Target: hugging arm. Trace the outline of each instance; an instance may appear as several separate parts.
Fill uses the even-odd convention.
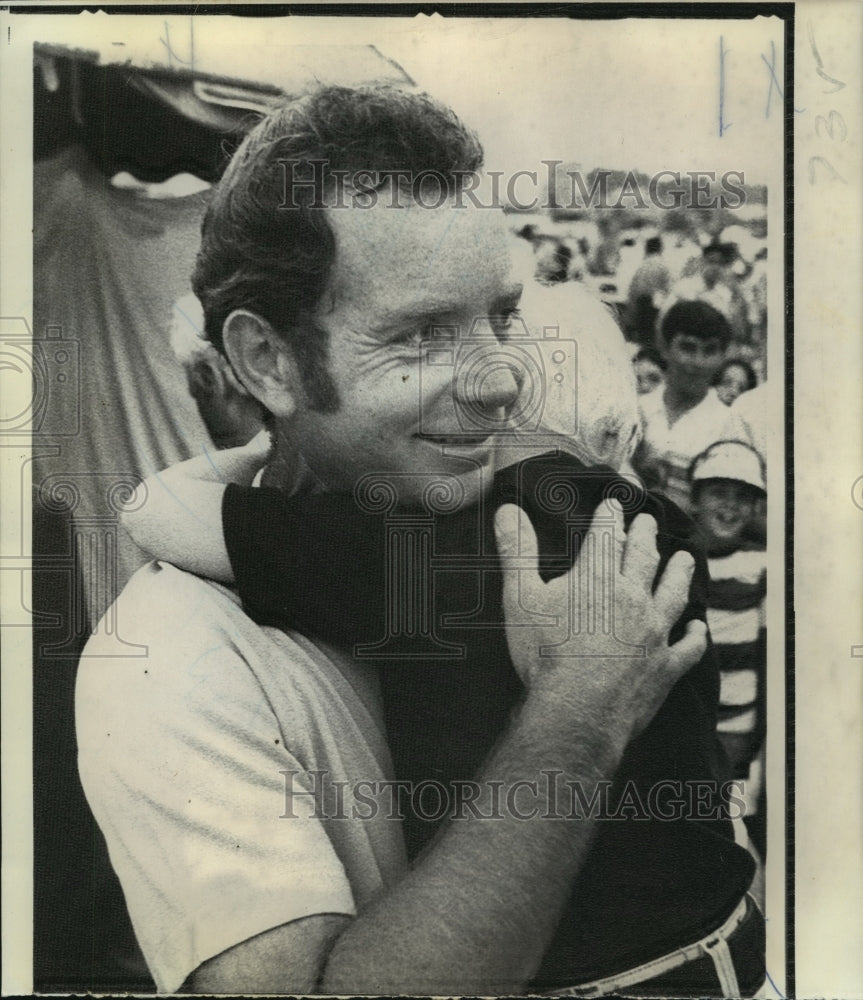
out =
[[[537,969],[594,836],[594,819],[570,823],[542,819],[542,802],[537,816],[528,820],[505,809],[491,822],[470,815],[451,821],[401,880],[352,919],[319,916],[284,925],[237,946],[198,969],[194,986],[216,992],[256,989],[278,991],[317,988],[326,993],[498,994],[522,991]],[[703,622],[691,622],[682,639],[670,645],[669,632],[686,605],[694,562],[687,552],[672,556],[654,592],[652,586],[659,560],[654,518],[640,514],[626,533],[621,512],[617,511],[610,571],[613,575],[614,613],[622,634],[639,651],[625,658],[600,634],[583,656],[551,657],[541,652],[565,638],[573,601],[591,601],[576,583],[581,573],[593,571],[592,554],[605,543],[596,521],[570,573],[544,584],[539,575],[536,539],[528,518],[511,504],[498,511],[496,525],[504,575],[504,605],[511,658],[527,689],[523,705],[477,778],[476,811],[490,813],[494,788],[534,781],[543,769],[556,769],[587,786],[613,777],[628,743],[647,725],[674,684],[703,654],[707,637]],[[525,627],[514,625],[525,608],[546,613],[555,624]],[[239,969],[254,970],[254,981],[240,979]],[[579,604],[581,615],[592,610]]]
[[[231,583],[234,578],[221,526],[221,507],[227,483],[250,484],[256,472],[265,462],[270,450],[269,433],[262,432],[245,446],[201,455],[152,475],[144,481],[145,501],[140,507],[122,515],[122,524],[139,547],[155,558],[170,562],[182,569],[215,580]]]

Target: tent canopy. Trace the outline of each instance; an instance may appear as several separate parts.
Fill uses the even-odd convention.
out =
[[[66,80],[73,105],[72,116],[80,125],[88,116],[87,80],[98,79],[103,93],[107,87],[135,91],[162,104],[192,123],[219,133],[243,132],[260,115],[292,96],[305,92],[311,84],[382,84],[412,86],[411,78],[395,63],[383,56],[373,45],[271,45],[227,44],[224,30],[206,44],[200,40],[201,26],[192,27],[189,21],[188,36],[180,43],[166,21],[159,47],[142,49],[137,40],[102,42],[67,37],[65,30],[62,39],[41,41],[34,46],[35,63],[45,92],[58,93]],[[110,103],[119,104],[115,94]]]

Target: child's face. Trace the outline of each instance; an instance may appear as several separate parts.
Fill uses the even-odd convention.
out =
[[[709,546],[728,546],[740,541],[745,527],[754,515],[755,501],[751,491],[746,484],[733,480],[716,479],[703,481],[698,488],[697,497],[692,510],[692,515]]]
[[[664,376],[661,368],[652,361],[646,358],[642,358],[634,363],[637,388],[638,394],[644,394],[652,391],[658,387],[664,380]]]
[[[676,333],[666,346],[667,380],[694,393],[707,391],[716,373],[724,361],[725,350],[721,341],[714,337],[705,339],[686,333]]]
[[[749,386],[748,376],[746,370],[740,366],[731,364],[723,373],[716,387],[717,393],[724,404],[729,406],[744,392],[748,390]]]

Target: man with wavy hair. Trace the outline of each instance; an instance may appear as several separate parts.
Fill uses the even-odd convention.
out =
[[[138,572],[120,597],[126,641],[146,643],[150,654],[143,665],[100,656],[100,635],[93,636],[80,669],[77,709],[81,776],[104,833],[140,943],[160,991],[309,993],[521,993],[539,983],[564,992],[627,971],[623,985],[704,960],[718,971],[714,989],[730,996],[737,985],[726,940],[752,865],[716,811],[702,825],[695,866],[684,824],[670,823],[672,848],[652,855],[653,865],[620,866],[633,823],[605,823],[591,804],[599,790],[613,788],[611,810],[625,821],[633,807],[629,779],[618,781],[638,761],[649,765],[642,778],[685,783],[692,759],[712,775],[708,646],[691,588],[695,564],[673,509],[649,498],[632,505],[625,523],[609,469],[591,480],[586,467],[554,450],[506,477],[495,471],[520,436],[512,434],[525,388],[525,367],[499,354],[516,333],[520,292],[500,215],[475,195],[482,149],[454,115],[425,96],[379,89],[324,88],[267,117],[247,137],[229,165],[205,218],[194,287],[206,314],[206,334],[267,413],[274,446],[258,483],[273,510],[250,524],[248,495],[225,492],[225,539],[252,528],[274,553],[286,547],[292,609],[265,606],[280,583],[239,555],[240,597],[227,587],[158,561]],[[426,517],[435,488],[459,500],[448,530],[450,556],[483,555],[442,597],[477,615],[480,632],[463,629],[465,660],[413,656],[409,643],[398,663],[361,653],[374,628],[366,619],[391,551],[369,543],[370,497],[384,497],[397,517]],[[370,792],[436,780],[441,787],[460,787],[462,809],[422,827],[422,806],[403,819]],[[572,526],[543,499],[565,482],[593,499]],[[672,884],[675,859],[688,858],[689,906],[679,913],[680,893],[661,906],[657,887]],[[557,777],[589,808],[557,815]],[[462,377],[465,337],[481,377]],[[529,439],[525,455],[536,455],[535,424],[514,428]],[[663,770],[663,743],[674,742],[674,775]],[[622,879],[634,905],[614,908]],[[465,519],[480,526],[459,548]],[[422,603],[415,608],[419,620],[442,609]],[[659,966],[670,937],[676,962]],[[717,942],[714,954],[700,950],[705,933]],[[606,614],[608,627],[581,628]]]

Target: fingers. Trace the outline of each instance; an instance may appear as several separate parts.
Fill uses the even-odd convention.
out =
[[[707,648],[707,627],[704,621],[693,619],[687,623],[685,635],[679,641],[669,648],[669,665],[671,669],[677,676],[681,676],[692,667],[703,657]]]
[[[659,563],[659,555],[657,547],[657,522],[653,516],[646,514],[639,514],[634,518],[627,533],[622,565],[622,573],[633,581],[651,591]]]
[[[495,528],[497,545],[505,575],[509,575],[513,571],[529,567],[535,572],[538,567],[538,544],[536,534],[528,516],[521,508],[513,504],[503,504],[495,514]]]
[[[266,460],[272,448],[272,437],[269,430],[262,430],[255,435],[244,447],[250,457],[260,457],[262,462]]]
[[[680,617],[688,603],[691,583],[695,567],[694,557],[686,550],[678,550],[672,556],[665,568],[654,595],[656,608],[664,617],[670,628]]]
[[[607,505],[612,514],[613,521],[611,525],[614,550],[613,557],[613,565],[616,572],[620,572],[622,568],[627,537],[624,521],[624,514],[622,506],[617,499],[611,498]],[[600,537],[601,533],[608,531],[609,526],[605,515],[600,513],[604,510],[601,503],[595,511],[590,530],[590,534]]]
[[[640,514],[635,517],[627,531],[625,527],[623,508],[617,499],[611,498],[607,503],[607,509],[602,503],[596,508],[588,535],[596,537],[594,544],[599,545],[599,539],[611,529],[614,548],[614,565],[617,570],[647,590],[651,590],[659,563],[659,555],[656,543],[658,527],[654,517],[647,514]],[[612,522],[609,526],[607,510],[612,512]]]
[[[534,584],[541,585],[541,580],[538,574],[538,545],[535,531],[526,513],[519,507],[513,504],[505,504],[497,510],[494,521],[497,545],[503,570],[503,595],[504,607],[512,609],[518,606],[526,587]]]

